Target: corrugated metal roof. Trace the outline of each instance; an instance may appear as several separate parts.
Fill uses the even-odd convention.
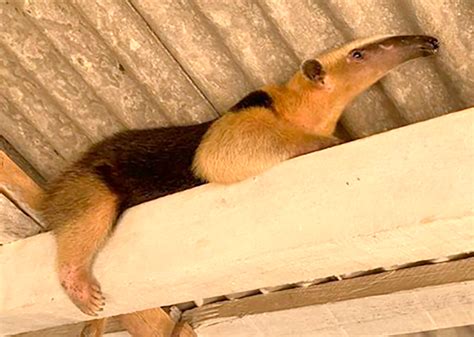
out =
[[[0,9],[0,132],[44,177],[50,177],[90,144],[118,130],[129,128],[189,124],[211,119],[224,111],[246,93],[266,83],[283,81],[295,71],[300,61],[354,38],[379,34],[427,33],[440,37],[442,47],[437,58],[415,60],[393,72],[356,100],[343,116],[342,125],[352,138],[358,138],[474,105],[474,4],[472,0],[376,0],[354,1],[341,0],[321,1],[297,0],[188,0],[140,0],[2,1]]]

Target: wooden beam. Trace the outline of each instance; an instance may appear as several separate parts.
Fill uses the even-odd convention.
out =
[[[26,215],[13,203],[4,195],[0,192],[0,244],[8,243],[19,239],[28,237],[39,233],[43,229],[35,223],[31,218]]]
[[[184,322],[179,322],[174,329],[171,337],[198,337],[198,336],[191,326],[188,323]]]
[[[35,331],[13,335],[10,337],[67,337],[74,336],[89,337],[102,336],[102,333],[107,336],[121,336],[146,337],[150,336],[163,337],[197,337],[194,331],[187,322],[175,322],[180,318],[180,314],[165,312],[162,308],[146,309],[140,312],[125,314],[113,317],[66,325]]]
[[[0,150],[0,192],[7,196],[12,201],[26,214],[35,220],[39,225],[41,222],[38,213],[38,202],[41,191],[41,188],[17,165],[9,157],[6,153]]]
[[[14,163],[4,151],[0,150],[0,245],[33,235],[45,230],[39,223],[37,208],[38,199],[41,189],[25,172]]]
[[[375,319],[380,328],[373,333],[386,335],[394,333],[405,333],[443,328],[452,324],[458,325],[469,324],[474,314],[467,310],[472,315],[466,315],[464,306],[473,306],[474,257],[472,253],[459,260],[382,272],[305,287],[301,287],[207,305],[186,311],[183,316],[183,321],[178,323],[172,333],[171,337],[193,337],[198,336],[188,323],[192,324],[203,336],[241,336],[261,334],[275,336],[289,334],[286,329],[292,329],[300,335],[307,333],[312,336],[362,331],[370,331]],[[122,331],[128,326],[125,320],[132,321],[129,331],[133,337],[154,335],[144,330],[152,326],[157,330],[156,335],[168,336],[171,319],[162,310],[150,309],[140,313],[134,313],[111,318],[107,323],[107,336],[123,335],[130,336]],[[11,337],[55,337],[78,336],[83,323],[16,335]],[[461,293],[450,293],[447,289],[460,284],[471,284],[460,298],[453,300],[462,302],[453,307],[448,307],[448,302]],[[456,316],[454,321],[436,312],[440,309],[449,311],[451,316]],[[400,297],[400,291],[413,295],[416,299],[403,303],[409,297]],[[86,322],[86,326],[99,327],[103,326],[99,320]],[[268,329],[277,327],[282,314],[285,318],[277,333]],[[339,317],[351,322],[350,327],[342,326]],[[429,290],[433,296],[419,296]],[[332,312],[332,319],[328,319],[327,312]],[[319,322],[310,317],[321,317]],[[326,311],[326,315],[320,316],[321,311]],[[151,323],[140,324],[149,319]],[[95,327],[86,331],[96,331]],[[382,314],[376,315],[378,309]],[[243,322],[238,320],[244,316]],[[130,316],[124,320],[123,316]]]
[[[154,308],[128,314],[121,315],[119,318],[123,327],[134,337],[147,337],[151,336],[156,337],[171,337],[173,331],[175,327],[176,323],[169,315],[160,308]]]
[[[165,311],[161,308],[154,308],[107,318],[103,318],[74,324],[69,324],[61,326],[45,329],[12,335],[10,337],[68,337],[73,336],[88,337],[117,336],[150,337],[148,336],[161,337],[197,337],[194,331],[187,322],[179,322],[181,315],[181,311],[176,307],[171,307]]]
[[[106,323],[107,319],[106,318],[102,318],[102,319],[93,320],[93,321],[86,322],[80,334],[80,337],[101,337],[104,335],[106,327]]]
[[[26,173],[27,176],[31,177],[34,182],[40,186],[44,186],[45,182],[45,179],[31,163],[19,152],[17,150],[4,136],[0,134],[0,151],[3,151],[22,171]]]
[[[179,323],[176,328],[173,332],[172,337],[197,337],[197,335],[187,323]],[[104,336],[109,337],[131,337],[132,335],[125,331],[123,332],[119,332],[107,334]]]
[[[185,312],[183,319],[195,327],[197,333],[206,336],[272,336],[276,337],[293,335],[306,336],[391,335],[437,329],[470,324],[474,324],[474,257],[461,260],[384,272],[355,278],[287,290],[204,306]]]
[[[474,108],[349,143],[288,161],[260,176],[231,186],[206,185],[134,207],[125,213],[113,236],[97,260],[95,271],[108,300],[104,315],[109,316],[177,303],[341,274],[450,255],[473,250],[473,215],[474,150]],[[0,247],[1,285],[3,299],[0,303],[0,333],[12,334],[80,321],[86,318],[69,301],[58,283],[54,266],[55,244],[51,235],[46,233]]]
[[[98,320],[90,320],[88,321],[63,325],[50,328],[27,332],[22,333],[13,335],[10,337],[72,337],[70,336],[79,337],[85,330],[87,331],[86,327],[88,326],[92,327],[92,331],[96,330],[101,327],[101,322]],[[116,333],[121,333],[126,332],[122,326],[120,321],[118,317],[113,317],[111,318],[104,319],[105,323],[105,332],[109,335]]]
[[[391,337],[470,337],[474,336],[474,325],[470,325],[466,326],[461,326],[450,328],[433,330],[407,334],[395,335]]]

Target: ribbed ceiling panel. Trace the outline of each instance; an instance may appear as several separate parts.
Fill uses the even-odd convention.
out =
[[[342,120],[343,127],[352,138],[362,137],[474,105],[474,2],[470,0],[367,0],[361,1],[251,0],[82,0],[64,1],[22,0],[12,1],[0,0],[0,134],[45,177],[51,177],[90,144],[121,129],[190,124],[212,119],[222,113],[246,93],[264,84],[284,81],[295,71],[302,60],[353,39],[377,34],[431,34],[440,38],[442,46],[437,58],[415,60],[397,69],[356,100],[347,110]]]

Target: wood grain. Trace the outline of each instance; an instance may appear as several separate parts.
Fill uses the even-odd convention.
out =
[[[42,189],[22,170],[9,158],[7,154],[0,150],[0,191],[21,209],[26,214],[36,221],[39,226],[41,222],[38,210],[38,203]]]
[[[108,301],[103,315],[109,316],[222,295],[383,267],[442,257],[472,251],[474,217],[472,204],[474,152],[474,108],[338,146],[288,161],[259,176],[235,185],[221,186],[210,184],[169,196],[134,207],[125,213],[107,245],[98,257],[95,270]],[[17,333],[80,321],[84,318],[65,296],[56,280],[52,256],[55,248],[52,236],[48,233],[0,247],[1,278],[9,290],[0,306],[0,328],[2,333]],[[42,283],[31,283],[40,278]]]
[[[4,195],[0,192],[0,245],[8,243],[19,239],[28,237],[39,233],[42,229],[39,225],[21,211]]]

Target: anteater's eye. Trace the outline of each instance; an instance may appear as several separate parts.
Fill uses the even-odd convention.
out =
[[[362,50],[357,49],[350,51],[350,57],[355,60],[359,61],[363,59],[364,58],[364,54]]]

